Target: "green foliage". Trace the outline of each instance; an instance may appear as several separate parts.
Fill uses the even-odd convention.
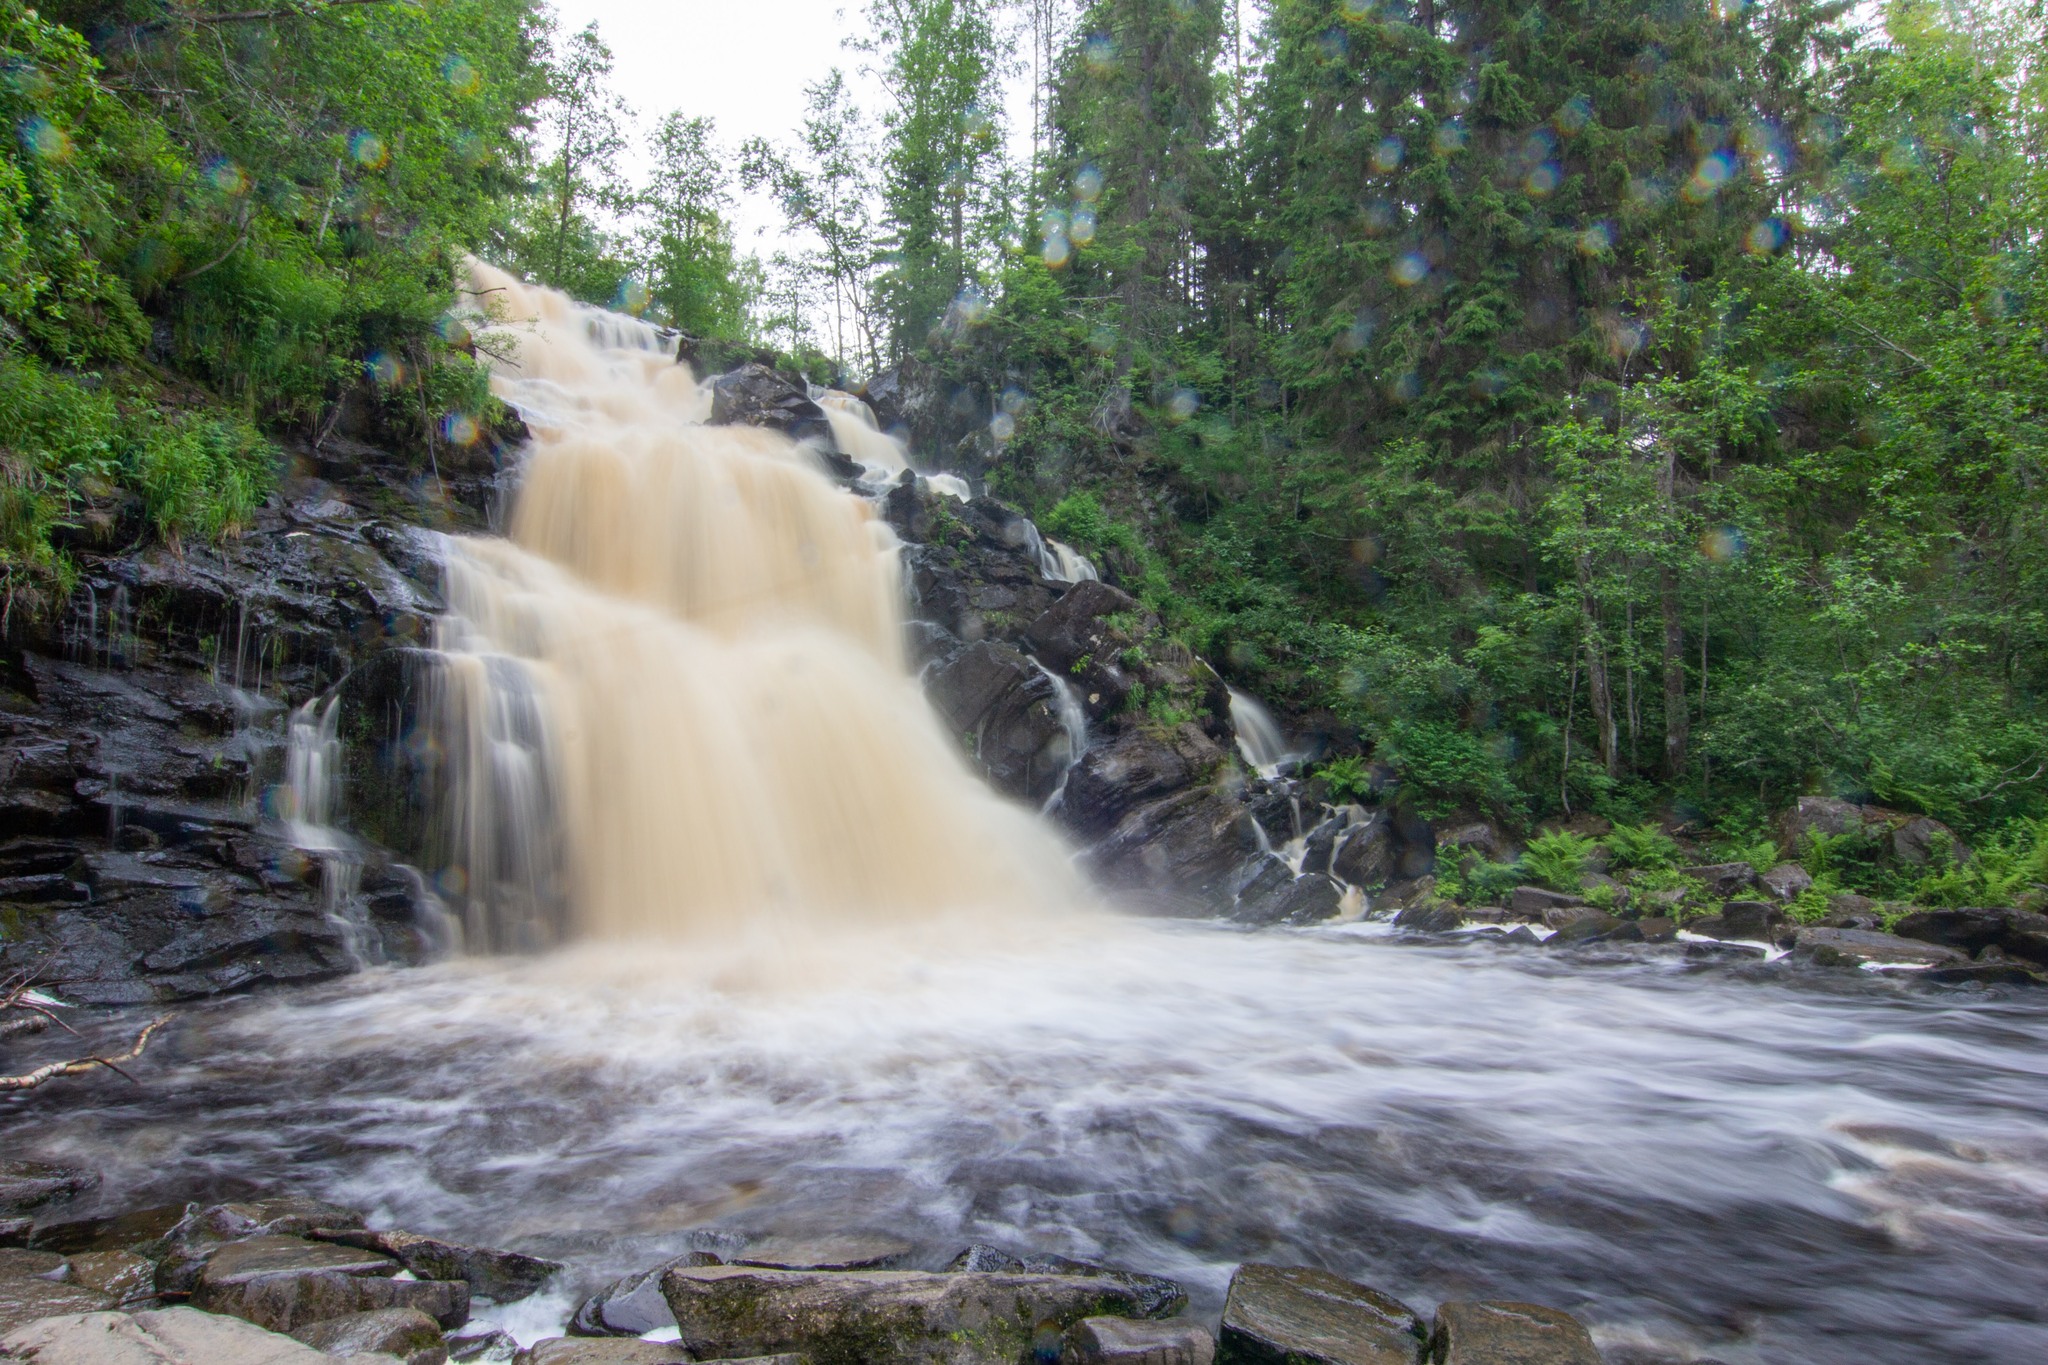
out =
[[[2048,885],[2048,820],[2022,820],[1981,840],[1968,860],[1959,863],[1951,856],[1934,859],[1931,868],[1912,887],[1909,899],[1915,904],[1937,907],[2001,907],[2015,905],[2026,893]]]
[[[1560,892],[1579,893],[1598,841],[1560,829],[1539,835],[1528,841],[1521,860],[1524,869],[1535,882]]]
[[[1333,802],[1363,802],[1374,794],[1372,778],[1364,760],[1354,754],[1329,760],[1318,767],[1312,774],[1324,783]]]
[[[1769,837],[1754,840],[1730,842],[1721,848],[1719,855],[1721,861],[1746,864],[1759,875],[1778,865],[1781,859],[1777,842]]]
[[[1606,849],[1611,867],[1644,870],[1670,869],[1678,866],[1680,851],[1677,843],[1652,821],[1638,825],[1616,825],[1600,843]]]
[[[1492,904],[1502,902],[1514,888],[1526,883],[1528,875],[1521,860],[1494,862],[1473,856],[1456,867],[1440,862],[1437,877],[1437,890],[1440,895],[1467,904]]]

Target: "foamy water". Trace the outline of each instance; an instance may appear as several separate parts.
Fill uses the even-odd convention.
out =
[[[615,945],[532,959],[459,962],[195,1011],[155,1050],[142,1087],[94,1081],[14,1106],[10,1137],[27,1149],[106,1169],[109,1203],[132,1205],[255,1180],[319,1192],[412,1228],[537,1250],[571,1262],[564,1290],[514,1312],[528,1335],[547,1329],[585,1287],[691,1246],[732,1246],[746,1235],[876,1228],[910,1238],[934,1267],[971,1239],[1109,1260],[1182,1278],[1212,1315],[1232,1265],[1253,1258],[1324,1265],[1428,1305],[1475,1293],[1552,1302],[1585,1316],[1617,1357],[1804,1363],[2048,1358],[2040,1307],[2048,1282],[2048,1007],[1853,975],[1791,981],[1660,961],[1571,962],[1542,950],[1409,945],[1362,927],[1271,933],[1082,916],[1003,946],[951,925],[690,951]]]

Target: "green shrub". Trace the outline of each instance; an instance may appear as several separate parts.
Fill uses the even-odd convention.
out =
[[[1590,857],[1598,845],[1596,840],[1576,835],[1563,829],[1531,838],[1520,861],[1534,882],[1560,892],[1577,893],[1588,868]]]
[[[1439,861],[1437,876],[1437,891],[1439,895],[1467,904],[1489,904],[1501,902],[1515,887],[1523,884],[1526,878],[1522,864],[1518,859],[1495,863],[1473,855],[1457,866]]]
[[[189,415],[169,417],[154,415],[130,434],[123,463],[126,480],[142,495],[149,520],[158,533],[174,540],[186,534],[212,539],[241,529],[268,494],[276,478],[271,450],[254,431],[232,420]]]
[[[1910,887],[1910,899],[1917,904],[1936,907],[2011,906],[2029,891],[2048,883],[2048,819],[2017,820],[2004,830],[1981,839],[1967,862],[1957,863],[1952,855],[1939,859]]]
[[[1680,853],[1678,845],[1652,821],[1637,825],[1617,825],[1602,842],[1613,867],[1646,870],[1672,868],[1678,864]]]
[[[1327,784],[1332,802],[1362,802],[1374,793],[1371,775],[1363,758],[1355,755],[1347,755],[1329,761],[1321,765],[1313,774]]]

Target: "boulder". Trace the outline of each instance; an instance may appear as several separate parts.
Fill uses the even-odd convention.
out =
[[[1579,910],[1589,908],[1580,897],[1533,886],[1518,886],[1511,892],[1507,908],[1524,919],[1548,923],[1548,916],[1555,911]]]
[[[1304,837],[1302,872],[1329,873],[1337,843],[1349,824],[1349,810],[1340,810],[1313,826]]]
[[[2023,962],[2006,959],[1970,962],[1931,968],[1919,974],[1920,979],[1952,985],[1968,984],[2048,987],[2048,975]]]
[[[1261,872],[1241,893],[1229,916],[1233,921],[1255,926],[1302,925],[1324,921],[1339,913],[1343,890],[1328,877],[1314,873],[1295,876],[1283,861],[1268,856]]]
[[[1818,922],[1822,927],[1859,929],[1876,931],[1884,929],[1884,916],[1879,903],[1867,897],[1852,893],[1841,893],[1830,897],[1828,913]]]
[[[1439,833],[1437,837],[1438,857],[1446,859],[1455,867],[1473,858],[1496,862],[1505,861],[1512,849],[1512,844],[1496,825],[1484,821],[1463,824]]]
[[[1693,922],[1689,927],[1696,933],[1713,938],[1777,944],[1789,934],[1789,923],[1782,908],[1774,903],[1757,901],[1731,901],[1726,904],[1719,915],[1706,917]]]
[[[1949,827],[1938,821],[1923,816],[1905,819],[1892,829],[1891,845],[1894,856],[1901,862],[1915,867],[1950,861],[1958,864],[1969,861],[1971,852]]]
[[[1116,712],[1139,679],[1135,667],[1127,667],[1122,658],[1158,623],[1135,598],[1108,583],[1092,580],[1076,584],[1030,624],[1024,635],[1034,654],[1054,672],[1072,679],[1081,691],[1091,720],[1100,720]]]
[[[1956,949],[1900,937],[1892,934],[1843,929],[1799,928],[1794,934],[1793,957],[1825,966],[1858,966],[1865,964],[1935,967],[1966,963],[1968,956]]]
[[[1080,1320],[1095,1316],[1135,1316],[1142,1308],[1129,1286],[1108,1277],[962,1272],[865,1271],[801,1272],[726,1266],[670,1269],[662,1286],[681,1333],[682,1344],[698,1357],[727,1358],[788,1352],[804,1355],[813,1365],[969,1365],[1028,1359],[1042,1330],[1056,1335]]]
[[[1213,1365],[1216,1343],[1206,1329],[1193,1323],[1141,1321],[1115,1317],[1096,1317],[1082,1320],[1067,1329],[1060,1346],[1059,1365]]]
[[[1446,932],[1456,929],[1466,918],[1456,905],[1443,901],[1425,901],[1402,908],[1395,916],[1393,922],[1396,927],[1415,932]]]
[[[637,1336],[676,1325],[661,1290],[662,1276],[672,1268],[722,1265],[721,1258],[706,1252],[690,1252],[649,1270],[617,1279],[580,1303],[567,1326],[570,1334],[584,1336]]]
[[[0,1214],[26,1213],[93,1189],[100,1183],[96,1172],[44,1162],[24,1160],[0,1160]]]
[[[1624,920],[1596,910],[1590,914],[1578,916],[1557,927],[1556,932],[1545,941],[1547,947],[1559,948],[1601,942],[1641,941],[1644,935],[1635,922]]]
[[[272,1330],[289,1333],[314,1322],[371,1311],[401,1307],[417,1309],[447,1328],[459,1326],[469,1317],[469,1288],[464,1282],[404,1280],[311,1270],[272,1273],[221,1284],[210,1283],[204,1275],[191,1300],[196,1307],[245,1319]]]
[[[1798,863],[1779,863],[1758,877],[1758,882],[1780,902],[1789,902],[1813,886],[1813,878]]]
[[[62,1315],[97,1313],[117,1307],[113,1296],[91,1288],[31,1276],[16,1278],[0,1278],[0,1332],[4,1332],[41,1318]]]
[[[460,1280],[468,1284],[473,1293],[505,1304],[531,1295],[562,1268],[559,1263],[515,1252],[477,1248],[398,1230],[323,1229],[313,1234],[319,1240],[370,1251],[395,1259],[406,1270],[423,1280]]]
[[[1683,869],[1685,875],[1700,882],[1706,895],[1714,899],[1726,900],[1757,884],[1757,873],[1748,863],[1731,862],[1717,864],[1691,866]]]
[[[1233,876],[1245,857],[1256,849],[1255,826],[1243,802],[1231,791],[1213,785],[1189,788],[1141,806],[1126,815],[1106,837],[1082,856],[1081,866],[1105,886],[1133,903],[1166,913],[1200,914],[1224,911],[1233,904]]]
[[[352,1276],[393,1276],[402,1268],[396,1260],[380,1253],[291,1236],[265,1234],[219,1245],[208,1252],[196,1284],[220,1289],[271,1275],[329,1271]]]
[[[1053,793],[1072,756],[1070,739],[1059,715],[1059,696],[1053,680],[1021,653],[1007,645],[985,642],[974,644],[931,668],[925,679],[926,692],[950,731],[958,736],[998,791],[1039,801]]]
[[[9,1248],[0,1250],[0,1280],[26,1278],[65,1280],[71,1279],[66,1258],[56,1253],[38,1249]]]
[[[743,1254],[729,1258],[729,1264],[778,1269],[839,1271],[890,1268],[908,1259],[915,1250],[912,1244],[887,1233],[844,1233],[810,1237],[764,1237],[748,1243]]]
[[[513,1358],[516,1365],[676,1365],[694,1358],[677,1343],[659,1343],[636,1340],[563,1337],[542,1340]]]
[[[1965,908],[1914,911],[1899,918],[1892,931],[1901,937],[1955,948],[1965,953],[1986,954],[1995,951],[2037,966],[2048,966],[2048,915],[2010,908]]]
[[[296,1340],[333,1356],[356,1357],[377,1353],[395,1357],[409,1365],[444,1365],[448,1354],[439,1325],[425,1314],[411,1308],[395,1308],[347,1315],[321,1321],[298,1329],[291,1334]]]
[[[1364,819],[1352,824],[1334,848],[1331,864],[1332,874],[1351,886],[1366,890],[1378,889],[1402,874],[1402,841],[1393,819],[1386,811],[1375,811]]]
[[[1187,1305],[1187,1295],[1178,1283],[1166,1278],[1104,1266],[1057,1255],[1036,1254],[1020,1258],[979,1243],[959,1255],[948,1267],[948,1272],[971,1271],[1062,1275],[1108,1279],[1123,1285],[1134,1296],[1140,1317],[1163,1320],[1174,1315]]]
[[[1217,1344],[1216,1365],[1414,1365],[1424,1333],[1422,1321],[1406,1305],[1375,1290],[1321,1270],[1246,1263],[1235,1272],[1230,1283]]]
[[[511,1365],[521,1350],[516,1338],[501,1329],[483,1329],[459,1334],[451,1333],[444,1337],[449,1360],[457,1365]]]
[[[129,1251],[112,1250],[80,1253],[70,1258],[70,1282],[108,1294],[122,1305],[154,1297],[155,1262]]]
[[[1646,917],[1635,922],[1643,940],[1648,943],[1674,942],[1678,929],[1677,921],[1667,917]]]
[[[1892,822],[1893,813],[1832,797],[1804,796],[1778,818],[1781,847],[1789,855],[1796,855],[1803,851],[1811,832],[1833,837],[1868,834],[1874,829],[1888,827]]]
[[[709,425],[745,424],[779,432],[796,441],[809,442],[836,452],[829,423],[823,410],[809,398],[804,388],[765,365],[752,360],[712,381],[713,402]]]
[[[1570,1315],[1556,1309],[1526,1303],[1491,1301],[1452,1301],[1439,1306],[1430,1343],[1431,1365],[1601,1365],[1602,1358],[1586,1328]]]
[[[338,1358],[245,1322],[181,1307],[135,1314],[90,1312],[45,1318],[0,1335],[0,1355],[43,1365],[329,1365]],[[372,1358],[391,1365],[393,1357]],[[360,1365],[371,1365],[371,1361],[358,1357]]]
[[[1091,746],[1068,772],[1057,812],[1062,822],[1086,839],[1103,837],[1137,807],[1208,780],[1222,767],[1225,753],[1191,722],[1163,735],[1143,729],[1130,729],[1106,743]]]

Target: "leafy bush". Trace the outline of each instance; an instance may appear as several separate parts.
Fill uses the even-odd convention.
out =
[[[1529,841],[1522,856],[1521,864],[1535,882],[1560,892],[1577,893],[1588,868],[1590,858],[1598,845],[1596,840],[1576,835],[1564,829],[1537,836]]]
[[[1327,784],[1332,802],[1362,802],[1374,793],[1371,775],[1364,760],[1357,755],[1347,755],[1329,761],[1321,765],[1313,774]]]
[[[1650,870],[1676,867],[1680,855],[1679,846],[1652,821],[1635,826],[1617,825],[1602,842],[1614,867]]]
[[[2048,884],[2048,818],[2016,821],[2005,830],[1981,840],[1967,863],[1957,863],[1952,857],[1941,859],[1911,887],[1910,898],[1916,904],[1938,907],[2012,906],[2030,891]]]
[[[1492,862],[1475,856],[1456,867],[1440,861],[1437,874],[1437,891],[1439,895],[1467,904],[1489,904],[1501,902],[1516,886],[1523,885],[1526,879],[1522,863],[1518,859],[1501,862]]]
[[[1723,845],[1719,854],[1721,861],[1747,864],[1760,875],[1782,862],[1776,841],[1768,838],[1761,839],[1732,841]]]

